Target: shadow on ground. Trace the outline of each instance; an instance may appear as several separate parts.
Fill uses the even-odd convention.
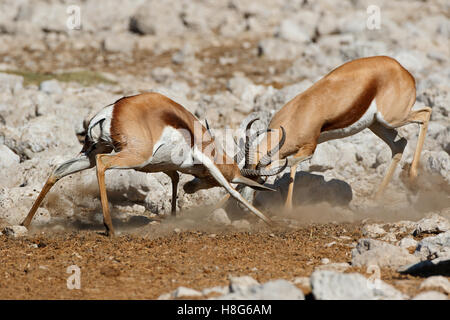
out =
[[[314,205],[319,204],[325,204],[329,207],[340,207],[344,208],[348,206],[353,198],[353,194],[351,186],[344,181],[336,179],[326,181],[322,175],[314,174],[307,172],[297,172],[294,186],[293,197],[293,204],[294,208]],[[256,192],[253,203],[256,207],[265,212],[269,211],[276,215],[280,214],[284,211],[284,207],[288,191],[290,176],[286,173],[272,184],[266,183],[265,185],[276,190],[275,192]],[[244,218],[242,209],[235,200],[230,200],[224,207],[232,219]],[[245,198],[251,199],[252,195],[243,193]]]
[[[346,206],[350,203],[353,197],[353,193],[350,185],[344,181],[335,179],[326,182],[322,175],[314,174],[306,172],[297,172],[295,180],[293,195],[293,206],[308,205],[326,202],[331,205]],[[267,207],[284,206],[287,195],[290,178],[288,172],[280,178],[276,180],[272,185],[267,185],[277,190],[277,192],[259,192],[255,198],[255,205]]]

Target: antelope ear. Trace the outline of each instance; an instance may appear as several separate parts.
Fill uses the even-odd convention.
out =
[[[230,182],[234,183],[241,184],[252,188],[256,190],[263,191],[276,191],[276,190],[265,186],[254,181],[248,178],[241,176],[237,177],[236,177]]]

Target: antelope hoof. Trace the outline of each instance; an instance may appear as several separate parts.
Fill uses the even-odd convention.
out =
[[[110,238],[114,238],[115,236],[115,232],[113,228],[110,228],[106,227],[105,234],[106,236]]]

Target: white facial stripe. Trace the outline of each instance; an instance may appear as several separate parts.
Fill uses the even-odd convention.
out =
[[[319,143],[334,139],[338,139],[353,135],[367,128],[372,124],[375,119],[379,120],[378,114],[379,114],[376,104],[375,100],[373,100],[370,105],[368,109],[361,117],[359,120],[349,126],[344,128],[327,131],[321,133],[319,137],[318,142]]]
[[[193,154],[209,171],[214,178],[236,199],[245,205],[250,211],[263,220],[268,223],[271,221],[259,211],[255,208],[242,197],[240,193],[233,188],[231,186],[217,167],[212,161],[211,159],[198,150],[196,146],[194,146]]]

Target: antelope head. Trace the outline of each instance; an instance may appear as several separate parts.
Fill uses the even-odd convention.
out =
[[[250,130],[253,123],[260,119],[256,118],[248,123],[245,130],[246,137],[245,142],[242,140],[234,157],[229,156],[220,148],[215,149],[216,153],[214,156],[216,165],[225,176],[229,182],[237,184],[241,186],[247,186],[253,189],[261,191],[275,191],[255,181],[259,178],[275,175],[283,171],[287,166],[287,159],[282,166],[269,169],[265,168],[271,163],[271,156],[279,150],[285,141],[285,132],[282,127],[282,136],[278,144],[263,157],[256,166],[252,165],[253,155],[251,152],[253,144],[259,136],[274,130],[271,129],[261,130],[251,134]],[[194,178],[183,186],[185,192],[190,194],[202,189],[206,189],[218,186],[217,180],[210,176]],[[206,124],[207,130],[212,139],[215,139],[207,123]],[[244,166],[239,165],[244,159]]]

